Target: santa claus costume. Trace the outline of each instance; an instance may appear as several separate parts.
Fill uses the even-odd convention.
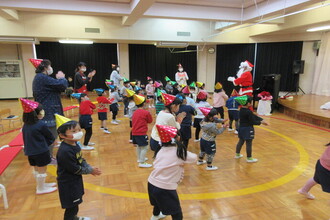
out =
[[[243,62],[242,61],[239,67],[240,68],[238,72],[237,73],[237,78],[233,77],[228,77],[228,81],[229,81],[233,82],[234,86],[240,86],[239,96],[247,95],[253,97],[253,78],[251,72],[250,72],[254,66],[247,60]]]
[[[184,70],[183,72],[183,68],[181,64],[179,62],[178,67],[178,71],[175,75],[175,79],[179,86],[186,85],[187,85],[187,80],[189,79],[188,75]]]

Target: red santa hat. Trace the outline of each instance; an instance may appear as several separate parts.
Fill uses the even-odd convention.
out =
[[[167,106],[171,104],[176,98],[176,96],[168,94],[162,93],[162,98],[165,106]]]
[[[173,138],[176,137],[177,133],[177,128],[173,127],[174,126],[160,125],[156,124],[156,128],[157,128],[160,139],[162,143],[167,143],[171,141],[172,141]]]
[[[242,62],[240,67],[250,67],[251,68],[255,66],[247,60],[243,61],[245,62]]]
[[[209,114],[212,108],[203,107],[199,107],[200,111],[202,112],[205,117]]]
[[[29,60],[34,67],[36,68],[40,65],[43,60],[44,59],[36,59],[30,58]]]
[[[34,111],[39,105],[39,103],[37,102],[26,99],[20,98],[20,100],[23,110],[24,113],[29,113]]]

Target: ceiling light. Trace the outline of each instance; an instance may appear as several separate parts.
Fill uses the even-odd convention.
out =
[[[324,26],[313,28],[307,29],[307,32],[314,32],[319,31],[326,30],[330,29],[330,25],[326,25],[328,26]]]
[[[158,42],[156,46],[158,47],[173,48],[184,48],[189,46],[189,43],[185,42]]]
[[[59,43],[70,44],[93,44],[93,41],[85,40],[59,40]]]
[[[37,39],[36,38],[24,37],[9,37],[3,36],[3,37],[1,35],[0,39],[0,42],[11,42],[26,43],[33,43],[37,42]]]

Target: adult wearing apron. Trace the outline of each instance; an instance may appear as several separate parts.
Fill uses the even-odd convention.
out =
[[[83,62],[79,62],[75,70],[74,85],[74,89],[76,93],[87,93],[87,84],[92,81],[93,76],[96,74],[96,70],[91,71],[87,76],[84,74],[86,71],[86,64]]]

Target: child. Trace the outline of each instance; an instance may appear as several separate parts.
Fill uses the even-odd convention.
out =
[[[222,87],[221,83],[217,82],[215,86],[215,88],[213,96],[213,108],[215,108],[218,112],[219,113],[221,118],[224,119],[224,110],[223,106],[225,105],[225,101],[229,98],[228,97]]]
[[[254,129],[253,125],[261,125],[259,124],[269,125],[263,119],[257,116],[249,109],[252,105],[251,103],[252,101],[252,97],[246,95],[244,96],[240,96],[235,98],[236,101],[241,105],[242,105],[239,114],[240,125],[239,127],[238,134],[239,140],[236,147],[236,154],[235,158],[238,159],[244,156],[240,153],[240,152],[244,142],[246,142],[247,162],[252,163],[256,162],[259,160],[257,159],[252,157],[252,141],[254,138]]]
[[[149,101],[149,108],[151,108],[155,107],[154,104],[154,97],[155,87],[154,87],[152,78],[148,77],[147,78],[148,84],[146,86],[146,90],[147,98]]]
[[[154,169],[151,173],[148,179],[148,193],[150,202],[153,207],[153,214],[150,220],[155,220],[163,218],[167,215],[171,215],[174,220],[182,220],[183,216],[178,195],[176,190],[179,182],[183,180],[184,166],[185,163],[193,163],[197,160],[197,155],[187,151],[186,147],[179,141],[180,138],[177,134],[177,130],[175,127],[162,125],[156,125],[162,145],[162,147],[155,152]]]
[[[195,109],[192,106],[188,105],[187,106],[187,101],[185,96],[182,94],[176,96],[182,100],[182,103],[179,108],[179,111],[175,114],[181,114],[179,113],[184,112],[186,113],[186,117],[184,117],[181,123],[180,133],[181,135],[181,139],[184,145],[188,148],[189,140],[191,137],[191,130],[192,120],[192,116],[195,116],[197,113]]]
[[[172,94],[173,92],[173,86],[172,86],[170,78],[166,76],[165,78],[166,82],[166,84],[165,89],[168,94]]]
[[[127,99],[129,100],[128,111],[128,118],[130,119],[129,121],[129,125],[131,129],[132,127],[132,118],[133,114],[137,108],[137,107],[133,99],[133,96],[131,96]],[[133,142],[132,135],[132,129],[130,132],[130,138],[129,143],[132,143]]]
[[[142,168],[147,168],[152,166],[152,165],[145,162],[146,160],[146,156],[145,158],[148,148],[148,135],[147,137],[148,126],[152,121],[152,117],[149,111],[145,110],[145,107],[146,101],[145,97],[138,95],[133,95],[133,98],[137,108],[133,114],[132,121],[132,130],[133,144],[135,144],[137,148],[136,148],[139,165],[138,166]]]
[[[200,149],[199,160],[197,161],[197,165],[201,165],[207,163],[207,165],[206,170],[210,170],[209,171],[218,169],[218,167],[212,165],[213,159],[215,155],[216,151],[216,144],[215,140],[216,136],[222,133],[228,125],[226,123],[223,127],[221,123],[225,122],[227,120],[222,119],[218,119],[215,117],[218,113],[216,109],[206,108],[200,107],[200,109],[204,115],[205,116],[204,120],[200,123],[203,133],[202,131],[202,136],[200,142]],[[207,157],[206,161],[203,160],[206,153]]]
[[[239,122],[238,123],[239,117],[239,111],[238,109],[239,105],[237,101],[235,99],[238,94],[236,91],[237,90],[233,90],[231,97],[226,101],[226,107],[228,108],[229,122],[229,126],[228,131],[233,131],[235,130],[234,134],[238,134]],[[233,129],[232,124],[234,120],[235,122],[235,129]]]
[[[123,85],[124,85],[120,90],[120,94],[122,97],[123,102],[124,106],[124,116],[127,117],[128,117],[128,104],[129,102],[127,94],[127,89],[132,90],[133,90],[132,86],[130,85],[130,81],[128,79],[124,78]]]
[[[173,85],[173,90],[172,95],[176,95],[180,92],[179,89],[179,85],[180,84],[176,83]]]
[[[162,94],[161,96],[162,92],[159,90],[157,90],[157,99],[155,107],[156,111],[156,115],[158,115],[159,112],[165,109],[165,108],[162,98]]]
[[[207,94],[204,92],[199,92],[197,96],[196,105],[195,104],[195,109],[197,113],[197,114],[194,118],[193,128],[194,127],[196,128],[195,133],[195,138],[194,142],[198,142],[200,141],[199,136],[200,131],[201,127],[200,126],[200,122],[204,119],[204,115],[203,114],[200,110],[200,109],[198,108],[203,107],[211,108],[211,105],[206,101],[207,99]]]
[[[116,86],[110,85],[110,89],[111,93],[109,98],[112,100],[113,98],[112,104],[110,106],[110,110],[112,113],[112,120],[111,124],[119,125],[119,120],[116,120],[116,117],[118,113],[118,102],[122,100],[119,95],[118,92],[118,88]]]
[[[97,98],[98,106],[98,118],[101,122],[101,129],[102,129],[104,133],[110,134],[111,133],[108,129],[106,124],[107,118],[107,114],[108,108],[105,106],[111,104],[111,101],[105,97],[106,95],[106,91],[103,89],[95,89],[95,90],[99,97]]]
[[[89,99],[89,98],[86,93],[81,93],[79,100],[80,101],[80,105],[79,110],[80,114],[79,121],[81,128],[85,129],[85,136],[83,144],[81,147],[82,150],[92,150],[95,148],[90,146],[91,145],[95,145],[94,143],[90,142],[89,142],[92,136],[92,119],[91,115],[93,114],[93,109],[97,108],[96,107]]]
[[[192,106],[194,109],[196,104],[194,100],[194,99],[190,97],[191,92],[190,91],[189,87],[187,86],[183,88],[182,91],[182,92],[185,97],[187,104],[188,105]]]
[[[91,167],[85,160],[82,156],[81,150],[77,142],[82,138],[83,134],[79,125],[77,121],[68,121],[60,126],[57,130],[60,138],[62,142],[57,153],[57,159],[58,163],[57,172],[57,178],[59,190],[59,195],[62,208],[65,209],[64,220],[91,219],[86,217],[76,217],[79,209],[79,204],[82,203],[82,197],[84,194],[83,178],[82,177],[83,174],[91,174],[95,176],[100,175],[101,171],[95,167]]]
[[[327,147],[320,159],[316,162],[314,177],[309,179],[306,183],[302,188],[298,190],[298,194],[299,193],[305,196],[306,198],[311,199],[315,199],[315,196],[310,193],[311,188],[318,184],[320,184],[324,192],[330,193],[330,141],[329,143],[325,145]]]
[[[197,97],[197,90],[195,82],[192,82],[189,86],[189,88],[191,93],[191,97],[196,103]]]
[[[55,139],[51,132],[44,122],[41,119],[44,117],[45,113],[42,107],[42,105],[37,102],[32,101],[25,99],[20,98],[24,113],[23,114],[23,120],[24,124],[22,130],[23,137],[24,143],[24,154],[28,156],[28,160],[30,164],[34,168],[33,173],[37,183],[36,193],[37,195],[49,193],[53,192],[57,190],[56,186],[55,188],[56,183],[44,183],[47,176],[46,169],[47,171],[47,166],[51,161],[51,159],[48,146],[54,143]]]

